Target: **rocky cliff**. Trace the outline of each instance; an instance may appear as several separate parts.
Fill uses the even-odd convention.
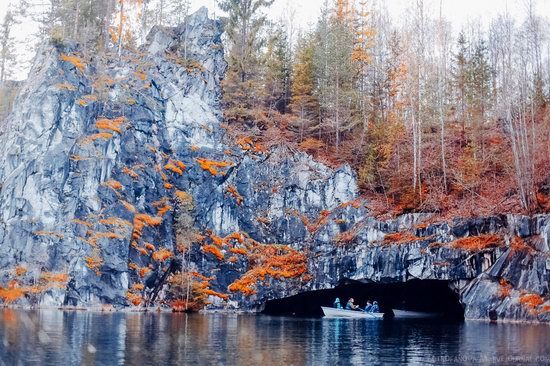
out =
[[[183,270],[193,285],[191,291],[206,297],[210,308],[259,310],[266,301],[309,291],[332,288],[345,281],[388,283],[420,279],[445,279],[459,294],[467,318],[550,321],[549,281],[550,277],[550,220],[548,216],[527,217],[507,216],[439,222],[431,215],[407,215],[385,223],[369,216],[368,203],[359,199],[354,172],[346,166],[333,170],[283,145],[268,151],[249,137],[234,138],[227,134],[222,120],[220,83],[226,68],[221,41],[222,27],[201,9],[179,28],[154,28],[140,51],[125,51],[122,56],[93,57],[76,45],[44,45],[36,57],[29,78],[17,97],[2,138],[0,176],[2,187],[0,198],[0,296],[4,302],[22,305],[91,307],[107,304],[119,307],[165,304],[175,299],[168,282],[171,274]]]

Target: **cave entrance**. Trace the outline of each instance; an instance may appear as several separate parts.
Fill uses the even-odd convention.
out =
[[[363,308],[367,300],[378,301],[381,311],[391,316],[393,315],[391,309],[399,309],[412,311],[433,312],[442,313],[445,319],[452,320],[463,320],[464,312],[457,293],[450,288],[449,281],[439,280],[421,280],[415,279],[402,283],[366,283],[354,282],[342,284],[332,289],[312,291],[303,293],[283,299],[273,300],[267,302],[263,313],[274,315],[314,316],[319,317],[323,315],[320,306],[331,306],[335,298],[339,297],[343,306],[351,296],[357,304]]]

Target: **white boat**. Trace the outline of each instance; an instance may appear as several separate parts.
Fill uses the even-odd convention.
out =
[[[385,313],[374,313],[354,310],[350,310],[340,309],[329,307],[321,307],[326,318],[354,318],[377,319],[382,319]]]
[[[426,312],[406,311],[404,310],[392,309],[394,314],[394,318],[403,319],[412,319],[431,318],[435,318],[443,316],[444,315],[440,313]]]

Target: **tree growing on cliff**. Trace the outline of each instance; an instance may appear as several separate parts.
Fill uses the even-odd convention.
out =
[[[261,11],[271,6],[274,0],[221,0],[217,2],[220,9],[228,13],[225,27],[228,43],[228,62],[229,66],[224,84],[224,103],[226,107],[226,118],[230,121],[244,120],[246,122],[250,121],[251,111],[261,103],[263,94],[259,77],[260,58],[259,52],[263,45],[264,41],[261,34],[267,18]]]
[[[14,15],[11,10],[8,10],[0,26],[0,85],[2,85],[5,81],[11,74],[12,68],[10,67],[15,60],[15,47],[13,33],[13,27],[16,21]]]

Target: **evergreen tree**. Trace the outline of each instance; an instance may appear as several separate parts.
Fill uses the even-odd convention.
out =
[[[220,0],[217,5],[224,11],[228,13],[228,17],[225,28],[228,42],[228,68],[224,82],[224,101],[226,118],[230,121],[241,121],[248,122],[252,121],[253,110],[261,105],[263,94],[260,76],[260,51],[263,45],[261,34],[266,21],[265,15],[262,14],[262,10],[269,7],[275,0]]]

